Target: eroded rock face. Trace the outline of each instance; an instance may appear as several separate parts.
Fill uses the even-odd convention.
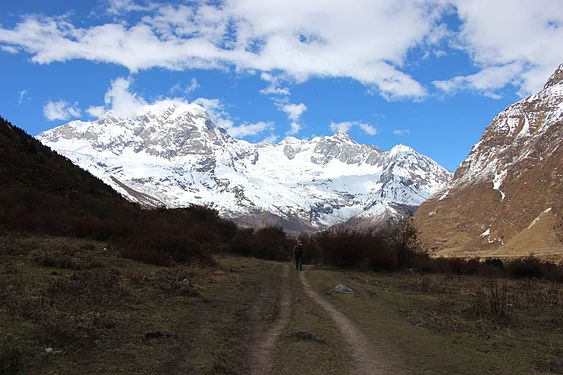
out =
[[[295,230],[316,230],[349,220],[375,222],[406,213],[406,209],[416,208],[420,203],[449,182],[451,174],[432,160],[401,144],[386,153],[371,145],[359,144],[344,133],[304,140],[289,137],[277,144],[255,144],[230,137],[225,130],[214,126],[204,109],[196,105],[175,102],[155,107],[151,105],[143,115],[129,118],[121,118],[109,113],[92,122],[75,121],[37,135],[40,140],[107,183],[128,198],[146,206],[165,205],[169,207],[180,207],[195,203],[215,207],[223,215],[247,225],[257,226],[272,224]]]
[[[487,128],[480,141],[472,149],[469,155],[456,171],[449,188],[435,195],[421,206],[416,213],[415,222],[421,232],[421,238],[435,253],[454,256],[520,256],[532,254],[548,258],[563,259],[563,222],[562,217],[563,187],[563,69],[562,64],[547,82],[543,90],[510,106],[496,116]]]

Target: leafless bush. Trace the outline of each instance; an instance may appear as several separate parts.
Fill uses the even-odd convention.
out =
[[[348,268],[356,267],[387,271],[396,269],[398,262],[396,254],[389,243],[381,232],[356,230],[344,227],[336,227],[316,235],[316,240],[321,249],[321,257],[323,262],[333,266]]]
[[[508,323],[510,316],[509,288],[506,282],[500,283],[496,280],[490,280],[483,286],[479,287],[472,301],[471,311],[474,316],[480,319],[492,321],[498,323]]]
[[[231,251],[237,254],[245,256],[251,256],[264,259],[277,260],[289,260],[292,243],[283,229],[279,227],[266,227],[256,230],[249,228],[239,229],[231,241]],[[310,248],[307,248],[306,254]]]

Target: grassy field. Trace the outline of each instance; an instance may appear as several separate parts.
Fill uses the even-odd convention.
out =
[[[206,374],[217,373],[244,373],[246,362],[244,356],[251,329],[247,316],[258,288],[269,275],[269,263],[252,259],[221,258],[215,267],[205,268],[196,266],[157,267],[118,257],[100,243],[65,238],[1,237],[0,245],[0,373],[47,374],[88,374],[133,373],[137,374],[180,373]]]
[[[353,288],[354,294],[327,297],[335,306],[355,323],[357,327],[368,335],[374,347],[391,357],[398,356],[408,373],[451,374],[479,374],[488,373],[501,374],[563,373],[563,293],[560,285],[541,281],[490,280],[476,277],[410,274],[382,274],[320,270],[312,270],[307,274],[311,284],[319,291],[326,291],[338,283],[343,283]]]
[[[227,256],[216,257],[215,265],[183,265],[160,267],[122,258],[104,243],[66,238],[6,236],[0,238],[0,374],[106,374],[111,373],[146,374],[245,374],[249,372],[249,353],[256,341],[278,317],[280,296],[282,292],[282,263]],[[307,278],[313,287],[364,332],[377,352],[401,366],[397,372],[439,374],[500,374],[563,373],[563,292],[560,284],[543,281],[489,279],[480,277],[401,273],[378,274],[371,272],[342,271],[318,268],[306,271]],[[291,298],[291,317],[276,343],[272,358],[274,374],[352,374],[352,356],[334,323],[321,308],[305,294],[296,272],[292,269],[286,282]],[[354,294],[328,296],[324,292],[341,282],[353,288]]]

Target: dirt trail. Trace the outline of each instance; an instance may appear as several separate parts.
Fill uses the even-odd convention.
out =
[[[300,280],[306,294],[322,307],[334,321],[347,343],[350,345],[351,353],[356,362],[356,370],[352,373],[359,374],[371,375],[382,374],[400,374],[401,372],[389,365],[371,346],[366,336],[354,326],[350,320],[345,315],[341,313],[330,303],[313,290],[306,278],[306,272],[300,272],[299,275]]]
[[[289,323],[291,315],[291,290],[289,284],[289,274],[290,270],[289,265],[283,265],[281,279],[282,277],[279,313],[277,318],[268,329],[262,323],[256,326],[257,336],[256,347],[252,350],[250,357],[250,374],[259,375],[272,374],[273,361],[272,354],[280,335]],[[258,319],[263,301],[268,298],[273,298],[271,288],[270,281],[268,281],[268,285],[266,285],[259,297],[252,313],[254,317]]]

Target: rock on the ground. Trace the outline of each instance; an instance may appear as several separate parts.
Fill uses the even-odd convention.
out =
[[[338,284],[333,288],[328,291],[327,294],[332,295],[330,294],[341,293],[351,293],[353,292],[351,288],[342,284]]]

